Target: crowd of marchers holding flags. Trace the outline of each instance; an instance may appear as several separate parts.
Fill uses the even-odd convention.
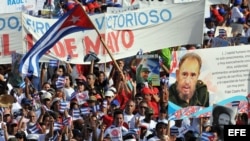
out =
[[[199,56],[195,54],[187,55],[179,62],[179,68],[176,72],[178,81],[178,85],[168,86],[168,79],[171,67],[176,61],[171,62],[172,52],[179,50],[188,50],[244,44],[248,44],[249,32],[249,5],[248,0],[234,0],[228,5],[222,4],[210,5],[211,17],[205,19],[204,42],[199,45],[186,45],[179,47],[168,48],[149,53],[145,51],[139,51],[137,55],[144,54],[156,54],[160,55],[159,64],[161,68],[160,75],[160,85],[153,85],[152,80],[148,77],[152,70],[145,66],[139,66],[137,56],[111,61],[104,64],[99,64],[96,55],[92,58],[84,58],[85,61],[91,61],[90,65],[77,65],[66,62],[61,62],[57,60],[45,63],[40,63],[41,68],[40,77],[36,78],[28,75],[23,78],[14,71],[15,64],[6,64],[0,65],[0,90],[2,95],[0,96],[1,120],[0,140],[21,140],[25,141],[40,140],[63,141],[72,140],[81,141],[85,140],[94,141],[122,140],[155,141],[219,141],[223,140],[223,125],[246,125],[248,122],[248,116],[246,111],[235,115],[231,109],[224,106],[216,106],[212,112],[199,118],[184,118],[169,120],[168,111],[168,100],[175,102],[182,107],[193,106],[208,106],[208,102],[206,86],[202,81],[198,80],[200,65],[201,64]],[[189,95],[194,95],[198,90],[204,93],[204,96],[193,100]],[[180,86],[188,77],[192,77],[188,85],[182,87]],[[226,28],[231,28],[232,34],[232,38],[227,38],[228,34]],[[187,68],[187,72],[183,72],[183,65]],[[219,30],[215,29],[218,27],[226,27]],[[209,119],[213,115],[213,122]],[[189,64],[195,65],[191,68]],[[216,36],[216,30],[219,32]]]

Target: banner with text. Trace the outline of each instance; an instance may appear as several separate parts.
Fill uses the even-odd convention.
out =
[[[146,8],[133,11],[129,11],[116,14],[98,14],[90,16],[91,19],[100,33],[112,54],[115,59],[119,59],[134,56],[141,48],[148,52],[164,48],[186,44],[195,44],[202,43],[202,37],[204,9],[205,2],[203,1],[193,3],[177,4],[170,4],[163,7],[151,8]],[[70,63],[75,64],[84,64],[83,59],[84,56],[91,51],[95,52],[101,60],[100,63],[111,61],[109,56],[95,30],[88,30],[90,31],[79,32],[68,35],[59,41],[40,61],[48,62],[50,58],[55,58],[65,62],[69,54],[72,58]],[[14,40],[1,40],[10,46],[10,51],[14,51],[14,46],[19,46],[21,51],[17,51],[18,53],[27,52],[34,44],[51,26],[57,19],[44,19],[31,16],[26,14],[22,14],[22,18],[17,18],[18,20],[22,19],[22,26],[23,36],[13,36]],[[7,16],[3,16],[2,21],[8,21],[11,17]],[[7,28],[2,28],[2,33],[9,34]],[[2,57],[11,58],[11,56],[0,56]],[[191,7],[197,7],[195,9]]]
[[[250,91],[250,84],[249,86],[250,78],[249,62],[250,60],[250,50],[248,46],[242,46],[238,47],[230,47],[216,48],[204,49],[189,51],[177,51],[174,59],[172,60],[177,60],[175,67],[173,70],[177,70],[178,68],[179,61],[182,56],[188,52],[193,52],[198,53],[202,60],[202,66],[200,72],[199,78],[198,79],[203,81],[206,85],[209,92],[209,105],[211,106],[215,104],[225,105],[237,99],[232,97],[240,96],[245,98],[237,100],[241,101],[244,100],[247,95]],[[169,86],[176,82],[176,71],[172,71],[170,75],[169,82]],[[180,110],[182,108],[175,105],[170,109]],[[195,106],[194,104],[190,106]],[[168,114],[173,114],[172,112]],[[175,111],[170,111],[173,112]]]
[[[10,13],[19,12],[26,11],[35,10],[36,8],[36,0],[2,0],[0,6],[0,13]]]
[[[25,40],[26,39],[22,38],[22,30],[21,13],[13,13],[9,14],[1,14],[0,19],[0,39],[1,37],[0,44],[0,64],[4,64],[11,63],[11,56],[12,52],[23,53],[24,53],[23,50],[24,48],[22,44],[23,40]]]

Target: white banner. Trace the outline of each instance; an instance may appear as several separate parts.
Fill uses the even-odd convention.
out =
[[[123,12],[118,14],[97,14],[90,17],[101,35],[104,39],[107,46],[115,59],[118,59],[133,56],[141,49],[146,52],[158,50],[164,48],[187,44],[201,44],[202,42],[204,14],[205,1],[200,1],[196,2],[181,4],[170,4],[163,7],[158,7],[141,9],[134,11]],[[60,40],[40,61],[44,61],[48,62],[51,57],[62,61],[66,61],[69,54],[71,57],[70,63],[75,64],[85,64],[87,63],[82,61],[84,56],[91,51],[95,52],[101,60],[100,63],[111,61],[111,59],[101,42],[100,38],[95,30],[89,30],[87,31],[74,33],[67,36]],[[15,34],[13,37],[17,37],[13,41],[9,42],[10,48],[18,47],[26,53],[34,44],[50,27],[57,19],[44,19],[30,16],[26,14],[22,14],[22,24],[23,33],[22,37]],[[8,20],[7,16],[4,20]],[[22,53],[20,50],[18,53]],[[9,55],[4,57],[10,57]],[[9,58],[9,63],[11,62]]]
[[[224,47],[204,49],[192,50],[197,53],[202,59],[202,64],[201,73],[198,80],[202,80],[207,86],[210,94],[209,96],[210,106],[217,103],[235,96],[246,96],[250,92],[249,85],[250,81],[249,77],[250,71],[249,72],[250,58],[250,50],[248,45],[245,46],[233,47]],[[169,85],[173,84],[176,80],[174,71],[170,76],[171,76],[169,80]],[[187,52],[185,51],[178,51],[177,60]]]
[[[0,19],[0,61],[1,59],[0,64],[4,64],[11,63],[11,56],[12,52],[15,52],[23,54],[24,53],[23,50],[22,40],[24,40],[24,38],[22,38],[22,30],[21,13],[13,13],[11,14],[1,14]]]
[[[26,11],[35,10],[36,6],[36,0],[1,0],[0,9],[0,13],[10,13],[19,12]]]

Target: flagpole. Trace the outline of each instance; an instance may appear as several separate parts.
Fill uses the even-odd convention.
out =
[[[105,42],[104,41],[104,40],[101,35],[100,33],[95,26],[90,18],[86,12],[83,8],[83,6],[79,1],[78,4],[80,4],[83,11],[86,15],[89,20],[89,22],[90,20],[92,24],[100,39],[100,40],[104,47],[107,51],[110,57],[114,63],[115,66],[118,70],[122,76],[122,78],[125,78],[123,73],[122,72],[122,71],[118,65],[116,61],[112,55]]]

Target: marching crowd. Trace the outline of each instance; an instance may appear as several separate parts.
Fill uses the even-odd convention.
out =
[[[55,67],[43,65],[41,71],[40,78],[29,76],[23,78],[13,71],[13,66],[9,65],[0,65],[0,86],[1,96],[12,96],[0,98],[1,114],[1,121],[0,140],[21,141],[43,140],[60,141],[74,140],[79,141],[116,141],[133,141],[131,140],[144,141],[216,141],[223,140],[221,127],[214,126],[210,121],[210,117],[194,118],[187,118],[168,121],[168,92],[169,60],[172,57],[170,52],[163,60],[161,75],[160,86],[153,86],[151,80],[147,80],[147,83],[136,83],[136,65],[133,58],[117,60],[118,67],[111,63],[104,64],[104,67],[97,63],[92,61],[91,65],[87,65],[78,70],[79,75],[74,75],[78,66],[67,63],[63,63]],[[248,0],[233,0],[230,5],[224,5],[220,4],[211,6],[211,17],[205,20],[204,41],[203,46],[191,45],[187,45],[181,49],[197,49],[213,47],[214,35],[217,26],[231,26],[234,35],[249,37],[248,32],[249,27],[248,23],[249,13]],[[243,125],[247,124],[247,113],[237,114],[236,124]],[[145,76],[149,74],[149,70],[145,69],[140,72],[141,77]],[[94,4],[86,4],[87,9],[92,13]],[[220,29],[219,37],[224,38],[226,32]],[[174,48],[168,48],[160,52],[167,51],[171,52]],[[66,10],[71,7],[68,0]],[[100,6],[96,6],[100,10]]]

